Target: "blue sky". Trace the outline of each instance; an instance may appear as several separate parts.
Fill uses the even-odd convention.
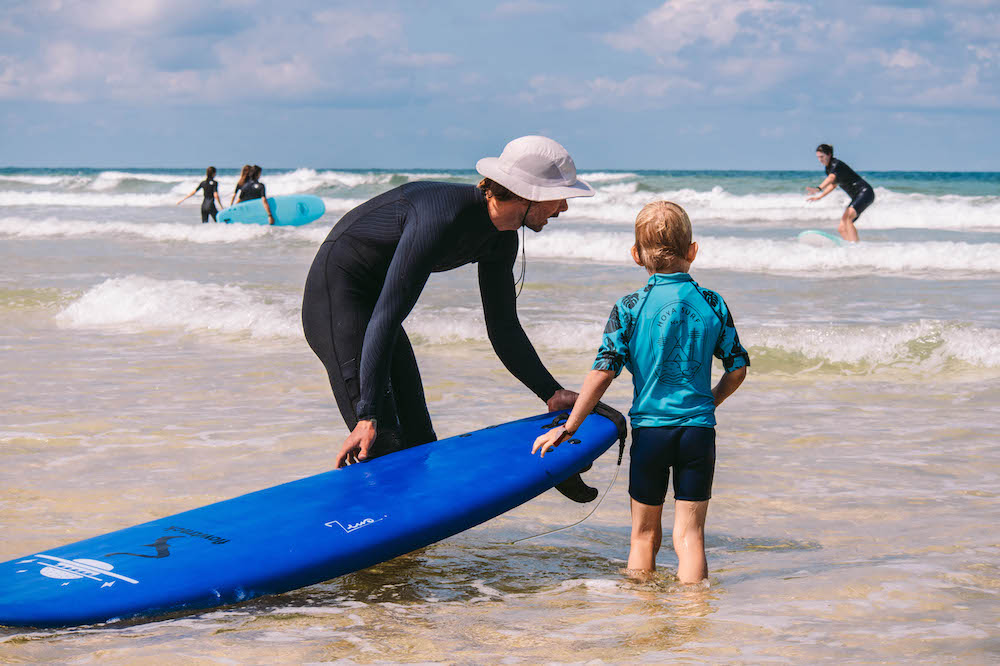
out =
[[[478,157],[497,154],[509,138],[539,132],[566,144],[581,169],[814,169],[816,143],[833,143],[838,155],[860,170],[1000,170],[1000,1],[988,0],[921,2],[799,2],[788,0],[680,0],[618,3],[584,0],[314,2],[293,0],[6,0],[0,8],[0,165],[55,166],[229,167],[252,161],[269,167],[471,168]]]

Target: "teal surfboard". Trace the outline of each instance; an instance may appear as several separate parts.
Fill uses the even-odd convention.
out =
[[[353,572],[428,545],[489,520],[533,498],[590,465],[617,440],[625,441],[625,419],[618,413],[606,408],[589,416],[571,439],[541,458],[530,453],[534,438],[566,420],[568,413],[549,413],[479,430],[277,486],[60,547],[33,552],[0,565],[0,625],[45,627],[81,625],[223,605],[299,588]]]
[[[319,219],[325,212],[325,204],[321,198],[311,195],[280,195],[266,198],[277,226],[301,226]],[[218,222],[268,225],[267,212],[261,200],[257,199],[239,203],[220,211],[217,216]]]
[[[816,247],[838,247],[844,244],[843,239],[836,235],[826,232],[818,230],[806,230],[798,234],[798,238],[799,242]]]

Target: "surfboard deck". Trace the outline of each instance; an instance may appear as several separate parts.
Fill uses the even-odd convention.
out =
[[[604,453],[620,437],[624,441],[624,420],[616,414],[619,423],[595,413],[588,417],[572,439],[541,458],[530,453],[533,440],[568,415],[564,412],[535,416],[442,440],[95,537],[36,553],[0,564],[0,625],[41,627],[74,626],[213,607],[295,589],[354,572],[436,542],[491,519],[531,499],[570,477]]]
[[[311,195],[280,195],[267,198],[276,226],[301,226],[319,219],[325,212],[325,204],[321,198]],[[219,212],[217,216],[218,222],[268,225],[267,211],[260,200],[250,200],[235,204]]]
[[[843,239],[836,235],[819,230],[805,230],[798,234],[797,239],[802,243],[816,247],[838,247],[844,244]]]

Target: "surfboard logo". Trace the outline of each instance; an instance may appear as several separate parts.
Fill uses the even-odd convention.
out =
[[[368,517],[354,523],[349,522],[346,526],[337,520],[331,520],[324,525],[331,528],[335,525],[341,528],[346,533],[350,533],[367,526],[381,521],[388,516],[384,515],[380,518],[374,518]]]
[[[143,547],[150,547],[156,549],[156,555],[125,552],[108,553],[104,557],[110,557],[118,555],[127,555],[145,558],[153,558],[158,559],[170,556],[169,545],[169,540],[184,537],[176,536],[168,536],[159,538],[150,544],[144,544]]]
[[[67,559],[45,554],[38,554],[31,558],[20,560],[16,564],[33,564],[41,567],[38,571],[41,575],[48,578],[65,580],[63,586],[68,585],[71,580],[82,579],[88,579],[101,583],[101,588],[112,587],[116,582],[121,581],[133,584],[139,584],[138,580],[112,572],[114,567],[109,563],[103,561],[86,558]],[[27,573],[31,569],[23,568],[15,573]]]

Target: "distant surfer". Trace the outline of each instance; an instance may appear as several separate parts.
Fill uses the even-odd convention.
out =
[[[677,575],[681,583],[698,583],[708,575],[704,544],[704,530],[716,462],[716,409],[744,382],[750,357],[740,342],[730,309],[720,295],[695,283],[688,271],[698,252],[688,214],[675,203],[660,201],[647,204],[636,217],[632,259],[650,275],[645,286],[619,299],[612,308],[592,370],[586,377],[578,399],[567,421],[535,439],[532,452],[542,455],[571,438],[624,367],[633,376],[634,398],[630,413],[632,440],[629,484],[632,524],[627,573],[641,579],[656,569],[656,557],[662,543],[662,512],[672,468],[675,505],[672,541],[679,561]],[[713,356],[721,359],[724,372],[715,387],[711,385]]]
[[[850,242],[857,242],[859,238],[855,225],[856,220],[874,201],[875,195],[872,187],[844,162],[833,157],[833,146],[821,143],[816,149],[817,158],[824,167],[827,175],[818,187],[807,187],[807,192],[815,196],[808,197],[808,201],[816,201],[823,198],[840,185],[852,200],[843,213],[838,230],[842,238]]]
[[[518,320],[513,269],[519,246],[517,231],[524,226],[539,233],[549,221],[568,209],[567,198],[593,196],[593,188],[577,178],[575,164],[567,151],[559,143],[541,136],[524,136],[508,143],[499,158],[482,158],[476,169],[484,177],[478,185],[412,181],[382,194],[346,213],[331,231],[314,260],[305,284],[302,315],[306,340],[325,366],[339,408],[351,432],[335,460],[338,467],[436,440],[414,354],[402,324],[414,306],[431,274],[478,262],[479,283],[489,340],[505,367],[553,410],[571,408],[577,394],[564,389],[543,365]]]
[[[258,181],[262,173],[262,168],[258,165],[253,165],[249,179],[239,190],[238,202],[242,202],[260,199],[263,203],[269,221],[269,225],[273,225],[275,222],[267,199],[265,186]]]
[[[206,178],[188,195],[177,202],[177,206],[196,194],[201,189],[204,194],[201,210],[202,223],[207,223],[208,217],[212,217],[213,222],[217,221],[216,217],[219,209],[223,207],[218,194],[218,183],[215,179],[217,169],[213,166],[209,166],[206,170]],[[216,208],[215,202],[218,202],[218,208]]]
[[[231,199],[230,205],[233,205],[242,188],[251,178],[253,171],[253,166],[249,164],[246,164],[242,167],[240,175],[234,189]]]

